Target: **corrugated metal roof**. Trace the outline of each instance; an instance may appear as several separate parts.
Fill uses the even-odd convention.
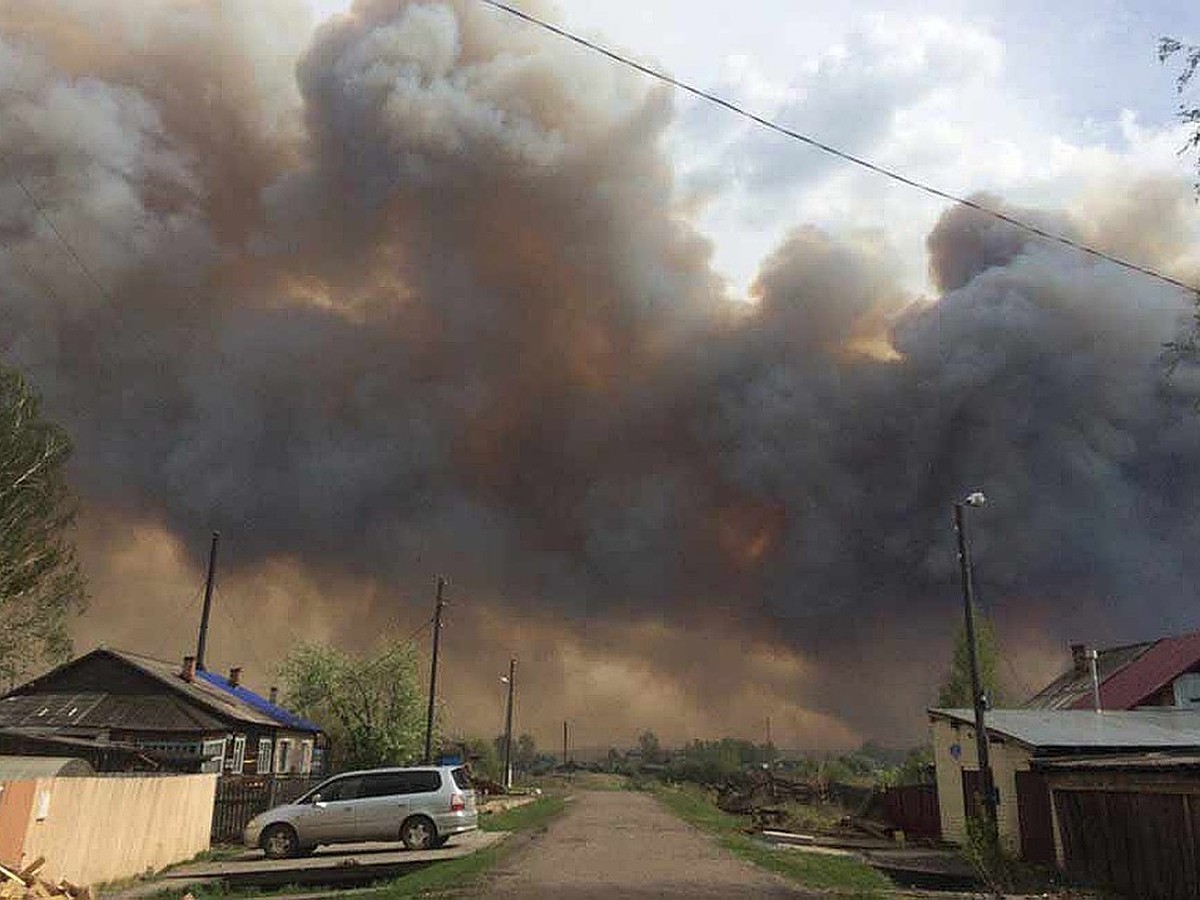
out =
[[[0,700],[0,727],[116,728],[167,731],[221,730],[229,720],[271,728],[283,727],[315,733],[321,731],[318,726],[242,687],[232,688],[226,679],[209,672],[197,672],[197,677],[190,682],[182,677],[180,664],[126,651],[99,648],[33,680]],[[74,694],[53,691],[55,676],[87,659],[99,656],[115,659],[154,679],[169,689],[170,693],[150,695],[100,693]],[[49,689],[45,693],[37,690],[43,684]]]
[[[197,676],[233,696],[238,700],[267,715],[278,722],[295,729],[317,732],[321,730],[319,726],[290,711],[285,708],[273,703],[241,685],[233,686],[224,676],[208,671],[199,671]]]
[[[57,757],[0,756],[0,782],[7,781],[29,780],[39,778],[91,776],[95,774],[93,767],[86,760],[75,758]]]
[[[1156,642],[1132,662],[1102,681],[1100,688],[1102,708],[1115,710],[1130,709],[1147,701],[1155,694],[1200,662],[1200,632],[1180,636],[1165,638]],[[1072,708],[1089,708],[1092,702],[1087,698],[1081,698],[1072,704]]]
[[[1090,666],[1079,672],[1073,666],[1023,704],[1024,708],[1065,709],[1074,708],[1092,708],[1092,683]],[[1099,650],[1097,662],[1098,675],[1102,683],[1137,660],[1140,656],[1153,647],[1155,642],[1151,641]]]
[[[281,722],[263,713],[207,680],[198,677],[190,682],[182,677],[180,664],[124,651],[106,649],[93,652],[108,653],[129,663],[173,689],[219,714],[238,721],[278,728]]]
[[[1200,711],[1180,709],[1155,709],[1096,712],[1088,710],[997,709],[987,711],[985,722],[989,734],[1012,738],[1032,748],[1042,749],[1102,748],[1123,749],[1193,748],[1200,752]],[[930,709],[929,714],[974,726],[974,711],[969,709]]]

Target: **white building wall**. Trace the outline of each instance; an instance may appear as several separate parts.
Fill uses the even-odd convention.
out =
[[[931,720],[931,729],[942,834],[945,840],[961,844],[967,840],[965,807],[962,784],[962,770],[978,771],[974,726],[937,717]],[[1029,770],[1030,750],[1013,741],[993,739],[989,745],[990,761],[994,782],[998,790],[998,829],[1001,840],[1009,851],[1017,854],[1020,849],[1020,832],[1016,788],[1016,772]]]

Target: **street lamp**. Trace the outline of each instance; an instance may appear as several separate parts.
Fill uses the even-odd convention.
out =
[[[979,775],[979,787],[987,819],[987,828],[993,841],[997,836],[997,802],[989,759],[988,739],[985,724],[986,698],[981,684],[974,614],[974,595],[971,563],[964,511],[967,507],[978,508],[985,505],[987,499],[982,492],[975,491],[954,504],[954,516],[963,592],[965,624],[974,712],[977,756]]]
[[[507,677],[502,676],[500,680],[508,685],[505,721],[505,732],[503,762],[504,766],[503,773],[503,784],[506,791],[510,790],[512,786],[511,755],[513,711],[513,706],[515,686],[515,672],[516,662],[515,658],[511,658]]]

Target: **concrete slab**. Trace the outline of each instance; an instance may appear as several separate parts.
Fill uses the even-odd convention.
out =
[[[233,884],[266,885],[361,882],[390,877],[443,861],[470,855],[501,840],[508,833],[475,831],[452,838],[443,848],[426,851],[408,851],[399,843],[363,843],[319,847],[312,855],[280,860],[266,859],[261,850],[248,850],[235,859],[188,864],[165,873],[160,877],[174,882],[217,879]]]

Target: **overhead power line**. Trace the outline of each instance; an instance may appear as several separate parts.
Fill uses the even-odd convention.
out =
[[[1118,257],[1059,233],[1050,231],[1026,221],[967,198],[961,197],[845,151],[815,138],[787,127],[708,91],[704,90],[579,35],[498,0],[479,0],[484,4],[604,56],[617,63],[672,86],[748,120],[764,128],[805,144],[827,154],[927,194],[982,213],[1046,240],[1064,245],[1078,251],[1182,289],[1200,298],[1200,288],[1149,267]]]

